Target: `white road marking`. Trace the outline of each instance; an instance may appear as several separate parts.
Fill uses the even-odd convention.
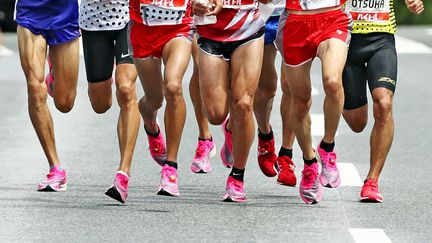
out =
[[[311,132],[312,136],[317,136],[322,137],[324,134],[325,129],[324,122],[324,115],[322,114],[311,114]],[[336,133],[336,137],[338,134],[339,133]]]
[[[363,183],[357,170],[354,165],[355,164],[349,163],[337,163],[338,168],[340,172],[341,179],[341,183],[340,186],[349,186],[360,187],[364,184]]]
[[[432,53],[432,48],[429,47],[422,43],[406,38],[399,36],[395,36],[396,40],[396,47],[397,53],[402,54],[400,53],[407,54],[419,54]]]
[[[392,242],[385,233],[383,229],[373,228],[350,228],[349,231],[353,238],[356,243],[392,243]]]

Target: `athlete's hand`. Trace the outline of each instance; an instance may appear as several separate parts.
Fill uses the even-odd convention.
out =
[[[220,0],[211,0],[209,1],[210,3],[210,7],[209,11],[204,15],[210,16],[208,15],[217,15],[223,7],[222,1]]]
[[[423,2],[422,0],[405,0],[406,4],[408,8],[412,13],[417,15],[423,12],[424,11],[424,7]]]
[[[267,4],[272,2],[272,0],[258,0],[259,2],[263,4]]]
[[[204,0],[193,0],[192,2],[193,12],[194,10],[194,15],[200,16],[204,16],[215,15],[222,9],[222,4],[221,0],[208,0],[210,1]]]

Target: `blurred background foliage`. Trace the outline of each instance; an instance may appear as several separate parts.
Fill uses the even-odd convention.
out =
[[[425,9],[423,13],[417,16],[411,13],[407,8],[404,0],[394,0],[394,5],[396,16],[397,24],[400,25],[428,25],[426,24],[432,25],[432,0],[423,0],[424,6],[425,4]]]

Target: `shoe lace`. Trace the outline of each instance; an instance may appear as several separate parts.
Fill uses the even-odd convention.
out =
[[[176,169],[167,165],[166,164],[163,168],[163,170],[161,172],[162,176],[166,178],[171,182],[175,183],[177,179],[177,176]]]
[[[274,147],[274,143],[272,141],[268,141],[266,142],[260,146],[258,148],[258,153],[261,155],[268,154],[266,153],[271,153],[275,151]]]
[[[375,180],[371,179],[368,179],[366,182],[367,185],[370,189],[371,190],[375,192],[378,192],[378,184]]]
[[[52,179],[55,175],[55,173],[53,172],[49,172],[47,175],[47,179]]]
[[[336,159],[337,157],[335,152],[329,152],[324,155],[323,160],[326,164],[326,166],[332,169],[334,169],[336,166]]]
[[[205,143],[200,141],[197,148],[196,147],[196,151],[195,151],[197,156],[199,157],[203,157],[201,156],[205,155],[206,152],[208,147]]]
[[[296,167],[292,161],[288,156],[280,156],[278,160],[278,167],[279,171],[281,171],[285,169],[290,169],[293,173]]]

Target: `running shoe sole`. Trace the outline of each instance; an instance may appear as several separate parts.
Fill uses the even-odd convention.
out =
[[[124,205],[125,201],[122,199],[121,195],[115,186],[112,186],[112,187],[108,189],[105,193],[105,195],[106,195],[111,198],[117,200],[117,201],[123,203]]]
[[[360,201],[366,203],[381,203],[384,201],[381,199],[366,197],[362,197]]]
[[[176,194],[168,192],[168,191],[163,188],[160,188],[157,193],[157,195],[167,196],[174,197],[178,197],[179,195],[178,193],[176,196]]]
[[[42,192],[61,192],[66,191],[67,187],[67,184],[62,184],[64,185],[61,185],[59,189],[55,189],[49,185],[46,186],[46,187],[38,189],[37,191]]]
[[[231,197],[228,195],[224,195],[223,200],[223,202],[233,202],[242,203],[246,202],[246,198],[235,198]]]
[[[232,168],[232,165],[234,163],[230,161],[233,161],[232,154],[229,154],[229,149],[225,146],[228,146],[224,143],[220,151],[220,154],[223,165],[227,168]],[[228,152],[228,156],[227,154]]]
[[[204,174],[208,173],[212,171],[212,168],[209,160],[209,166],[208,166],[204,168],[200,168],[196,166],[194,166],[194,163],[191,164],[191,168],[192,172],[199,174]],[[216,146],[214,146],[210,152],[209,155],[209,159],[215,156],[216,154]]]

